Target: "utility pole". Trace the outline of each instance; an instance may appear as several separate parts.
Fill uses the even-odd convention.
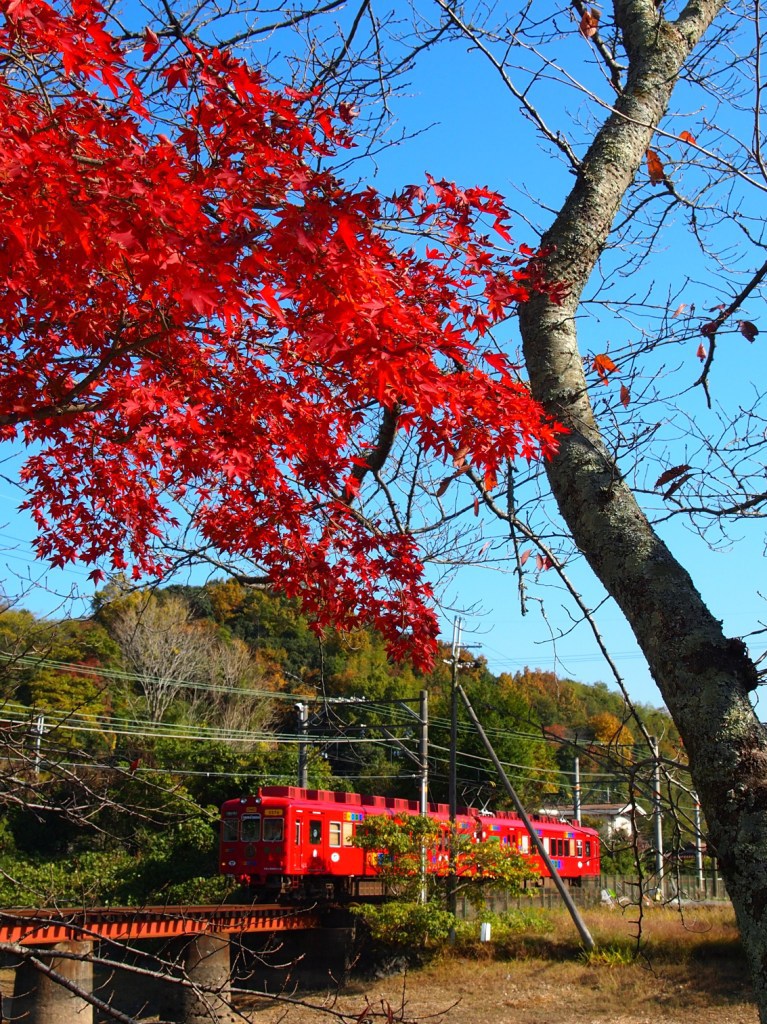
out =
[[[457,688],[468,715],[481,739],[507,793],[512,800],[518,813],[524,824],[537,851],[544,863],[563,901],[575,924],[587,949],[591,950],[595,948],[595,943],[572,898],[560,876],[522,804],[516,792],[513,788],[494,749],[483,728],[463,688],[458,684]]]
[[[574,799],[574,818],[579,826],[581,823],[581,787],[580,780],[579,757],[575,755],[574,762],[574,789],[573,793]]]
[[[661,786],[660,773],[660,764],[658,743],[656,737],[650,737],[653,760],[653,806],[654,828],[655,860],[655,867],[657,879],[657,890],[662,896],[664,892],[664,860],[662,822]]]
[[[428,690],[421,690],[419,697],[420,712],[418,716],[404,701],[397,701],[407,713],[417,718],[419,725],[419,755],[414,754],[403,742],[384,727],[379,727],[385,736],[405,754],[418,768],[420,781],[419,806],[419,814],[425,818],[428,814]],[[427,846],[422,844],[420,862],[420,885],[419,900],[422,904],[427,902]]]
[[[41,754],[41,740],[44,733],[45,719],[43,715],[38,715],[36,719],[34,730],[35,741],[34,742],[35,749],[34,762],[34,772],[36,776],[40,774]]]
[[[422,817],[428,817],[428,690],[420,690],[420,732],[419,755],[421,769],[420,778],[420,813]],[[420,868],[421,874],[420,903],[425,904],[428,898],[427,883],[427,849],[425,843],[421,846],[421,859]]]
[[[294,705],[298,719],[298,731],[299,735],[298,754],[298,786],[302,788],[308,788],[308,744],[307,740],[308,732],[308,704],[300,702]]]
[[[699,891],[703,893],[705,883],[704,879],[703,862],[703,839],[701,829],[701,807],[696,793],[694,795],[694,816],[695,838],[695,860]]]
[[[450,827],[449,850],[448,899],[448,910],[455,917],[457,910],[457,782],[457,745],[458,723],[458,661],[461,645],[462,619],[458,616],[454,621],[451,657],[451,720],[449,766],[449,817]]]
[[[421,770],[420,775],[420,813],[423,817],[428,815],[428,690],[420,690],[420,729],[419,758]]]

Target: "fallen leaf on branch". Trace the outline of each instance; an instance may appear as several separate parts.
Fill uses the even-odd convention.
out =
[[[651,149],[646,150],[646,158],[647,166],[650,182],[654,185],[665,183],[667,181],[664,166],[657,153]]]
[[[690,479],[692,474],[686,473],[673,483],[663,494],[663,498],[667,499],[687,481]]]
[[[684,474],[691,468],[687,463],[686,464],[671,468],[663,472],[654,485],[656,489],[663,486],[667,483]]]
[[[591,39],[597,32],[600,18],[600,12],[593,8],[584,11],[579,27],[579,31],[582,36],[587,39]]]
[[[612,359],[607,354],[598,354],[593,358],[592,367],[605,385],[608,383],[608,377],[610,373],[617,372],[618,368]]]
[[[737,322],[741,333],[749,342],[753,342],[759,333],[758,329],[753,322],[746,320],[741,320]]]

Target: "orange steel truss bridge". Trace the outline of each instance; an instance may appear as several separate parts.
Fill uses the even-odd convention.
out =
[[[118,941],[159,939],[208,934],[231,934],[290,931],[320,927],[320,912],[315,908],[304,909],[277,905],[213,905],[209,906],[165,906],[81,909],[0,910],[0,942],[27,945],[47,945],[70,941]]]

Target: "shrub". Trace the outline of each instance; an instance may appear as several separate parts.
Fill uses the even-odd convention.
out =
[[[398,951],[413,950],[423,951],[436,949],[445,944],[455,923],[455,917],[435,902],[421,903],[394,901],[378,905],[360,905],[353,908],[355,913],[364,921],[368,928],[373,941]]]

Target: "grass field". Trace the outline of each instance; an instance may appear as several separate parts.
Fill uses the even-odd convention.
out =
[[[247,1007],[254,1021],[264,1024],[285,1020],[286,1024],[313,1024],[340,1014],[347,1022],[385,1020],[398,1021],[425,1024],[671,1024],[758,1024],[733,914],[729,907],[690,906],[677,909],[648,907],[641,915],[636,908],[584,911],[586,923],[597,944],[597,951],[586,954],[571,919],[562,911],[529,914],[526,927],[507,929],[492,927],[497,940],[484,944],[460,942],[458,949],[441,954],[427,966],[404,975],[351,983],[342,993],[313,994],[314,1009],[256,1002]]]

